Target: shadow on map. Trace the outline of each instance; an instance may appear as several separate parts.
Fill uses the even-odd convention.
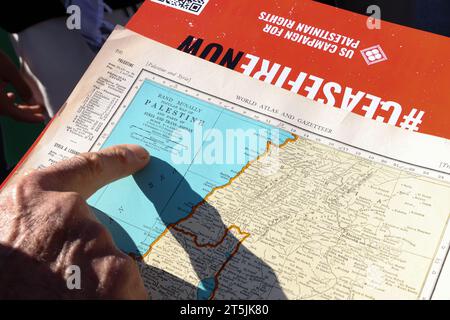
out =
[[[203,197],[196,193],[182,175],[168,163],[160,159],[153,157],[149,166],[133,177],[141,190],[154,205],[162,221],[189,257],[192,267],[202,284],[195,288],[165,271],[151,269],[151,273],[163,278],[154,279],[155,290],[164,293],[158,298],[169,299],[183,297],[183,293],[175,292],[179,287],[187,291],[195,290],[198,299],[208,299],[215,293],[215,289],[218,285],[222,293],[229,297],[236,297],[244,299],[287,299],[280,288],[277,277],[271,267],[245,247],[245,240],[241,244],[242,236],[238,240],[223,222],[220,215],[216,209],[206,202],[197,208],[193,215],[201,214],[202,219],[191,219],[192,215],[186,218],[191,213],[192,208],[203,201]],[[162,189],[157,190],[154,185],[149,186],[149,181],[154,181],[156,173],[164,173],[164,180],[169,182],[165,184],[172,187],[165,193]],[[174,211],[182,212],[183,216],[170,214]],[[170,284],[171,288],[163,288],[164,284]],[[227,281],[220,282],[222,276]],[[176,258],[169,252],[170,258]],[[168,281],[167,277],[173,277]],[[183,205],[187,203],[187,207]]]
[[[91,209],[102,224],[105,225],[114,237],[115,244],[120,248],[126,248],[125,253],[135,257],[138,255],[139,251],[135,243],[126,231],[122,227],[120,224],[103,212],[91,206]],[[155,289],[163,283],[174,283],[180,285],[180,288],[185,288],[186,291],[197,291],[195,287],[181,279],[165,271],[140,262],[138,264],[142,277],[145,277],[145,284]],[[172,299],[169,296],[165,299]],[[151,300],[154,297],[150,296]]]

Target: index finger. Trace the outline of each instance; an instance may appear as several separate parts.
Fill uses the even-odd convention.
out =
[[[150,159],[149,153],[142,147],[135,145],[118,145],[96,152],[80,154],[70,159],[58,163],[39,172],[39,184],[44,190],[53,191],[57,191],[78,192],[85,200],[93,194],[102,187],[114,181],[130,175],[144,168],[148,163]]]

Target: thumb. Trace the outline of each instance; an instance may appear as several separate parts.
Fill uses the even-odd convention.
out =
[[[85,199],[89,197],[102,187],[114,181],[130,175],[144,168],[148,163],[150,159],[149,153],[142,147],[135,145],[119,145],[104,149],[98,152],[84,153],[67,160],[58,163],[51,167],[46,168],[40,171],[40,185],[43,189],[48,191],[77,192]]]

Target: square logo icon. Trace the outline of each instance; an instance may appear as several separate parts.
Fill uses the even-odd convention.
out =
[[[379,45],[377,45],[361,50],[361,54],[363,55],[364,59],[368,65],[370,65],[374,64],[388,60],[387,56]]]

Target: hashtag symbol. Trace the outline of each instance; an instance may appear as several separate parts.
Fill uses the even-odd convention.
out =
[[[424,111],[418,111],[417,109],[413,108],[409,114],[409,115],[403,117],[404,121],[400,124],[400,127],[407,130],[417,131],[419,130],[418,125],[422,123],[422,119],[424,115]]]

